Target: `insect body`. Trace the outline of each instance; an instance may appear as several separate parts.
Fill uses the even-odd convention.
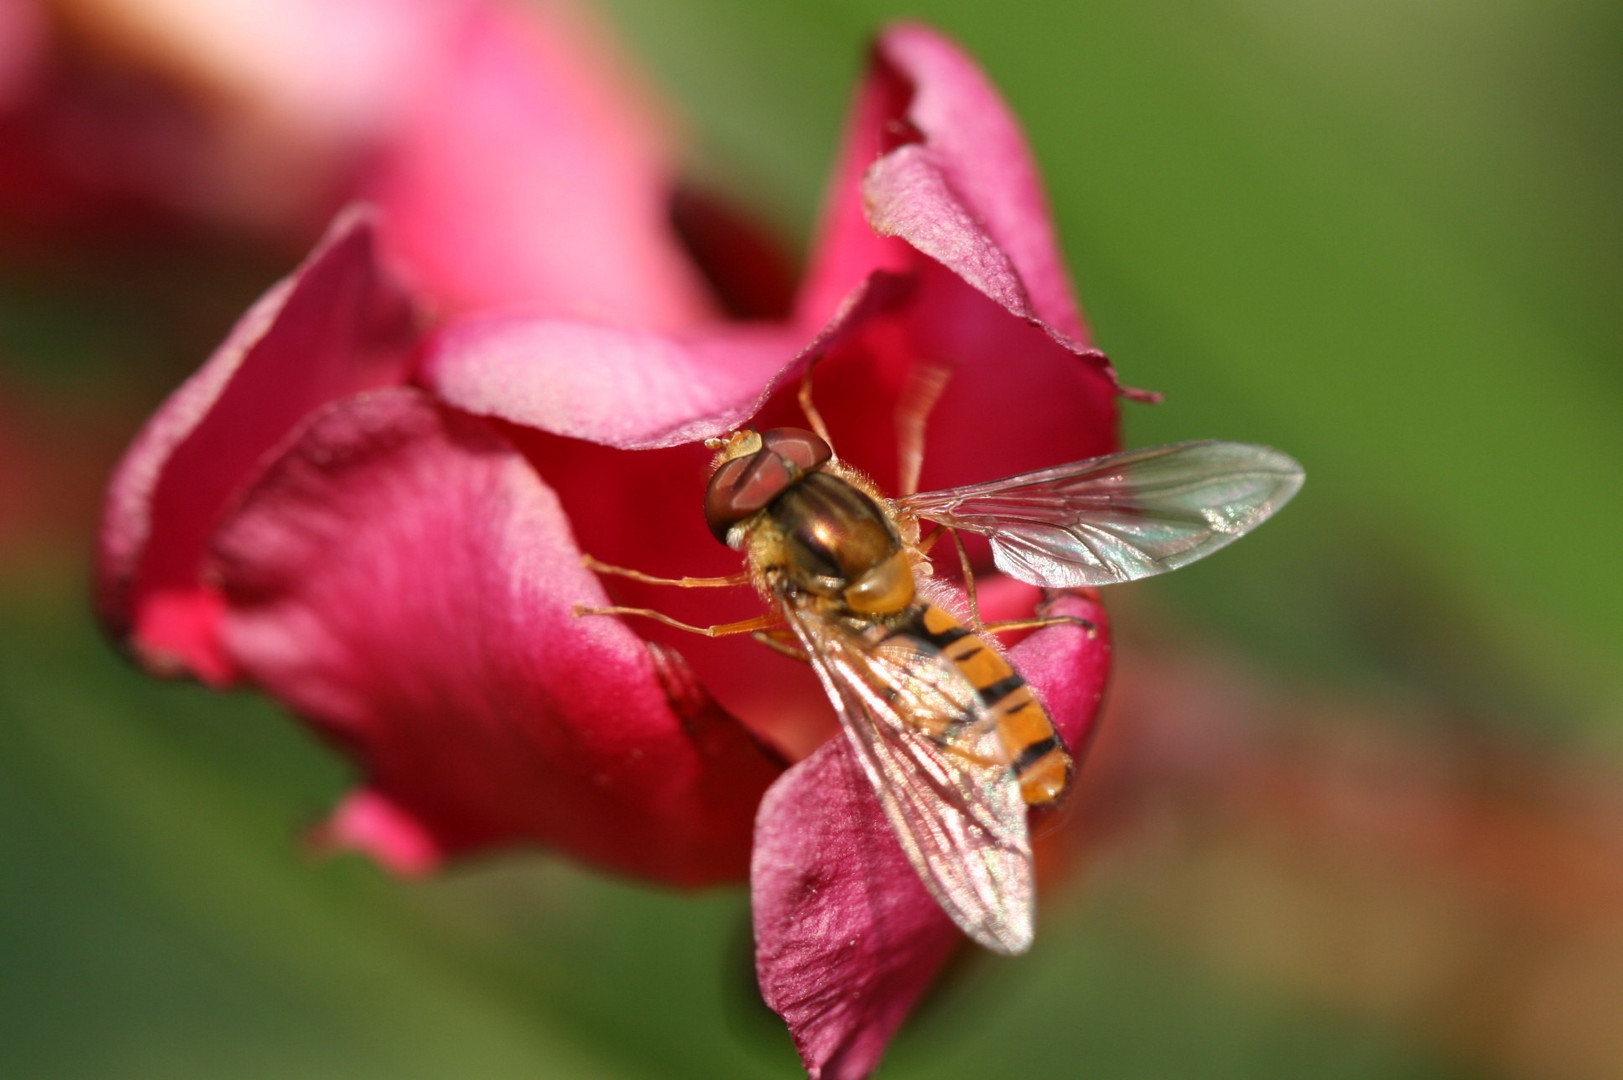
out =
[[[809,432],[782,428],[764,433],[741,432],[728,441],[706,494],[706,515],[713,534],[746,553],[751,581],[780,610],[842,717],[843,726],[906,852],[939,904],[973,937],[997,951],[1022,952],[1031,940],[1032,872],[1025,809],[1057,800],[1070,776],[1070,761],[1040,703],[995,648],[944,611],[917,598],[914,561],[921,560],[916,524],[897,517],[861,475],[834,461],[826,442]]]
[[[1213,552],[1262,522],[1298,490],[1303,472],[1292,458],[1266,447],[1224,442],[1187,443],[1126,452],[978,485],[887,500],[864,476],[835,459],[825,438],[799,429],[737,432],[722,443],[705,497],[706,520],[716,537],[746,555],[748,579],[775,610],[775,617],[699,631],[714,634],[785,624],[837,710],[845,734],[905,852],[932,896],[968,935],[995,952],[1020,953],[1033,936],[1034,882],[1026,810],[1056,802],[1070,781],[1071,760],[1042,704],[990,640],[919,597],[916,578],[929,572],[920,522],[986,536],[1000,570],[1049,589],[1104,585],[1161,573]],[[730,579],[685,579],[678,584],[742,584]],[[584,609],[639,614],[673,620],[644,609]],[[599,564],[598,569],[661,581]]]
[[[839,624],[896,652],[910,648],[918,655],[913,667],[925,668],[937,655],[954,665],[995,720],[1026,803],[1047,806],[1063,792],[1071,766],[1044,709],[998,651],[946,612],[917,598],[914,563],[920,559],[916,524],[905,543],[897,519],[864,478],[831,459],[826,443],[810,432],[780,428],[762,436],[747,431],[728,446],[735,457],[725,459],[712,478],[707,498],[707,517],[717,538],[746,550],[752,580],[767,599],[792,608],[803,626]],[[945,742],[955,734],[950,722],[932,735]],[[932,717],[918,716],[919,723],[928,728]],[[772,493],[758,509],[755,502]]]

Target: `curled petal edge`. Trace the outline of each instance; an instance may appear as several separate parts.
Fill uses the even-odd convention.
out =
[[[228,683],[235,675],[217,640],[219,601],[200,574],[210,536],[226,507],[311,409],[359,390],[402,382],[409,374],[419,336],[415,300],[379,261],[374,213],[359,205],[342,213],[306,260],[251,307],[203,367],[170,396],[139,433],[112,476],[97,549],[97,606],[104,626],[156,674],[194,674],[213,683]]]

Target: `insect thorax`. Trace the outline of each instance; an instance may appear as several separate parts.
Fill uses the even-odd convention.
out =
[[[753,571],[781,597],[801,596],[818,598],[825,604],[863,614],[884,614],[902,610],[913,601],[914,588],[911,568],[898,535],[882,509],[868,495],[837,475],[822,471],[810,473],[789,487],[761,513],[748,546]]]

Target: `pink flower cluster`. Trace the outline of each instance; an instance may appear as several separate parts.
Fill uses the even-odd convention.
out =
[[[1028,148],[987,78],[949,41],[920,25],[896,25],[879,38],[853,110],[810,265],[786,315],[749,322],[723,316],[726,298],[762,292],[764,268],[747,236],[713,213],[682,233],[672,226],[673,171],[650,116],[564,29],[499,6],[445,3],[443,42],[352,183],[371,204],[344,212],[305,263],[263,297],[138,435],[111,484],[99,557],[99,608],[105,625],[149,669],[269,692],[355,761],[363,779],[321,831],[404,872],[425,872],[449,857],[516,845],[542,846],[612,871],[681,886],[751,878],[761,991],[789,1024],[812,1076],[862,1077],[962,938],[921,886],[885,821],[809,671],[746,640],[704,640],[654,625],[572,615],[576,604],[654,606],[694,623],[724,622],[760,611],[749,590],[674,590],[590,574],[581,553],[662,576],[734,573],[738,557],[710,537],[700,509],[710,454],[699,443],[741,425],[802,424],[793,397],[808,364],[839,455],[894,488],[898,398],[921,364],[954,372],[931,421],[924,487],[964,484],[1116,450],[1118,383],[1102,355],[1087,344]],[[1037,631],[1010,652],[1073,748],[1085,745],[1108,670],[1107,638],[1062,625]],[[998,578],[987,562],[981,594],[990,618],[1031,612],[1039,590]],[[1054,602],[1103,626],[1096,599],[1080,592]]]

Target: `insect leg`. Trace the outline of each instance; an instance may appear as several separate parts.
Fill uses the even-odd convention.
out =
[[[960,563],[961,573],[970,609],[973,627],[979,629],[987,629],[980,616],[974,574],[965,548],[957,530],[942,525],[942,529],[950,535]]]
[[[944,363],[926,360],[913,367],[898,403],[896,414],[900,497],[905,497],[917,493],[922,466],[927,419],[944,391],[952,373],[951,367]]]
[[[600,607],[577,604],[573,608],[573,616],[578,617],[593,615],[633,615],[652,619],[677,629],[713,638],[770,629],[781,620],[774,614],[766,614],[737,622],[701,627],[685,623],[652,609],[615,606]]]
[[[928,554],[946,531],[946,526],[935,526],[932,532],[922,538],[916,548],[917,552],[921,555]]]
[[[1092,637],[1098,628],[1093,622],[1079,616],[1057,615],[1035,617],[1030,619],[1001,621],[984,624],[981,629],[995,633],[1027,629],[1036,629],[1056,625],[1067,624],[1081,627]]]
[[[786,634],[782,628],[770,630],[759,630],[753,633],[752,637],[761,644],[791,658],[808,664],[811,660],[806,652],[785,640]]]
[[[668,585],[686,588],[738,586],[750,584],[750,580],[747,572],[721,577],[699,577],[665,578],[649,575],[639,571],[610,565],[602,562],[588,554],[581,554],[581,565],[597,573],[626,577],[640,582],[659,585]]]
[[[812,380],[813,372],[818,361],[817,356],[809,360],[796,398],[814,433],[832,448],[832,441],[825,423],[812,399],[813,384]]]
[[[996,621],[989,623],[982,622],[979,611],[974,574],[964,546],[957,530],[942,525],[939,531],[949,533],[957,553],[971,614],[973,628],[992,633],[1047,627],[1054,625],[1067,624],[1081,626],[1091,637],[1097,629],[1094,623],[1082,617],[1066,615],[1040,616],[1029,619]],[[931,534],[933,540],[940,532]]]
[[[942,533],[951,534],[954,549],[958,549],[958,566],[964,576],[964,591],[969,597],[969,616],[973,621],[972,628],[990,633],[1002,633],[1006,630],[1038,630],[1063,624],[1069,624],[1087,631],[1087,637],[1092,637],[1099,627],[1080,616],[1038,616],[1033,619],[1004,619],[999,622],[981,622],[980,617],[980,601],[975,600],[975,573],[969,565],[969,552],[964,551],[964,542],[958,535],[958,530],[942,525],[939,533],[929,534],[932,539]]]

